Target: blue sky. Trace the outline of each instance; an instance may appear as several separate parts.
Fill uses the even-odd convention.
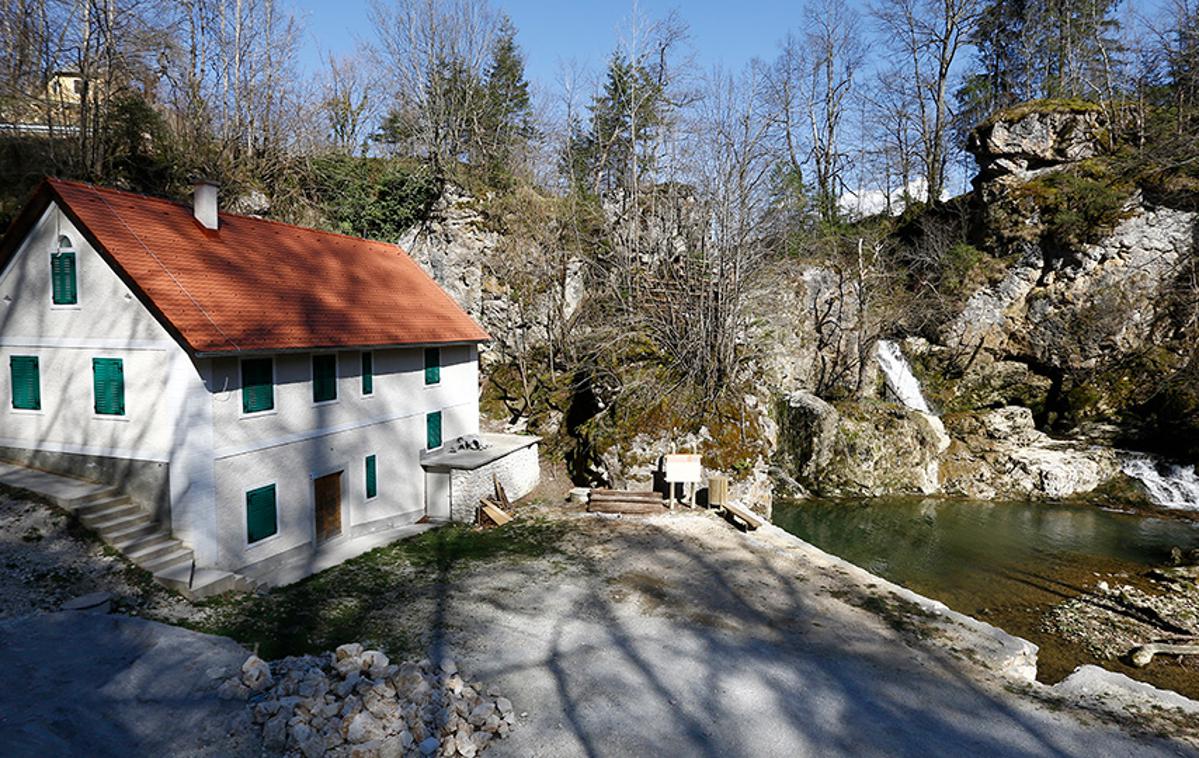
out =
[[[584,72],[598,72],[617,43],[619,27],[632,15],[633,2],[509,0],[493,3],[511,17],[518,30],[518,39],[527,56],[527,74],[531,80],[553,90],[559,77],[560,64],[575,60]],[[675,9],[688,25],[696,63],[706,70],[719,63],[734,71],[754,57],[771,58],[787,29],[798,25],[801,5],[797,0],[703,0],[685,3],[666,0],[638,0],[640,15],[659,19]],[[319,65],[321,52],[351,53],[360,39],[370,39],[373,31],[369,22],[369,0],[297,0],[296,5],[304,21],[305,35],[301,56],[302,65],[310,71]]]

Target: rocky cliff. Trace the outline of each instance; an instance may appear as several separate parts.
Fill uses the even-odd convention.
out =
[[[959,273],[954,296],[927,308],[897,309],[869,278],[861,244],[846,262],[780,259],[748,286],[749,325],[740,347],[756,384],[704,411],[709,421],[694,424],[696,396],[662,391],[653,345],[636,343],[621,354],[597,353],[562,376],[532,376],[526,361],[535,354],[554,374],[556,363],[551,326],[579,310],[603,268],[570,251],[554,251],[552,277],[536,286],[519,285],[511,261],[546,257],[532,236],[507,235],[476,199],[452,189],[436,204],[429,220],[402,242],[496,338],[484,359],[489,375],[525,386],[526,403],[510,403],[492,422],[558,437],[551,446],[577,482],[648,488],[659,456],[673,450],[699,450],[708,469],[731,475],[734,495],[768,513],[772,484],[769,471],[813,494],[840,496],[936,493],[977,498],[1061,499],[1109,489],[1124,478],[1114,444],[1136,445],[1179,419],[1176,376],[1187,364],[1195,342],[1188,293],[1194,292],[1195,211],[1151,203],[1112,161],[1114,126],[1100,107],[1073,103],[1025,106],[996,117],[976,130],[969,142],[980,166],[972,195],[954,201],[969,219],[963,258],[973,269]],[[677,258],[699,242],[703,213],[681,193],[646,219],[611,201],[597,210],[613,235],[636,235],[645,254]],[[934,412],[912,411],[888,395],[877,360],[877,339],[906,337],[900,345]],[[531,383],[543,388],[540,401],[527,402]],[[584,339],[566,328],[566,339]]]

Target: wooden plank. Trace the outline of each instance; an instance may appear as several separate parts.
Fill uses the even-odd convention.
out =
[[[512,521],[512,517],[497,506],[490,503],[486,503],[481,506],[482,513],[488,518],[497,526],[501,526]]]
[[[589,496],[593,499],[621,499],[625,500],[636,499],[643,499],[648,501],[661,502],[664,498],[660,493],[654,492],[641,492],[610,490],[592,490]]]
[[[493,472],[493,482],[495,493],[495,501],[504,508],[511,508],[511,504],[502,485],[499,481],[497,475]]]
[[[603,502],[593,502],[588,505],[588,512],[598,512],[640,514],[664,513],[666,509],[663,505],[641,501],[607,501]]]
[[[744,523],[746,530],[756,530],[763,524],[762,520],[748,510],[735,505],[726,503],[723,507],[726,514],[735,518]]]

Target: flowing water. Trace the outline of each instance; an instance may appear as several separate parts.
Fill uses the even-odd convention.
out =
[[[1096,663],[1199,698],[1199,677],[1156,665],[1139,672],[1116,662],[1094,660],[1084,649],[1041,630],[1041,617],[1048,608],[1093,586],[1102,578],[1112,582],[1129,581],[1147,568],[1167,562],[1171,547],[1199,548],[1199,523],[1113,512],[1086,505],[984,502],[920,498],[877,498],[860,500],[777,502],[774,507],[774,523],[805,540],[881,576],[1041,645],[1038,677],[1055,682],[1083,663]]]
[[[1122,463],[1122,469],[1124,473],[1139,480],[1145,487],[1150,499],[1156,504],[1173,509],[1199,511],[1199,478],[1196,474],[1194,465],[1185,465],[1168,463],[1143,454],[1127,454]]]
[[[910,367],[900,348],[894,341],[880,340],[877,344],[877,356],[888,390],[904,405],[914,410],[929,414],[932,412],[922,393],[919,382],[912,372]]]

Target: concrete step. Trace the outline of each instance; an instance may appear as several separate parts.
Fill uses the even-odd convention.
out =
[[[225,592],[237,590],[238,580],[245,580],[240,575],[216,569],[206,568],[197,568],[190,588],[188,583],[191,576],[190,563],[155,573],[155,579],[165,586],[176,591],[193,600],[211,597]]]
[[[108,487],[92,493],[72,500],[66,507],[76,511],[82,508],[113,498],[122,497],[121,491],[114,487]]]
[[[76,507],[75,512],[81,519],[107,510],[113,507],[132,503],[131,498],[126,495],[118,495],[101,499]]]
[[[158,529],[147,533],[141,533],[131,536],[109,541],[109,544],[124,553],[144,543],[161,538],[172,539],[171,535],[166,529],[159,527]]]
[[[115,487],[111,486],[41,471],[16,464],[0,462],[0,485],[33,493],[59,507],[70,510],[82,505],[119,494]]]
[[[181,544],[173,550],[143,562],[137,564],[146,570],[156,574],[179,565],[186,565],[190,571],[190,565],[194,555],[192,549],[184,547]]]
[[[183,547],[182,542],[164,533],[157,533],[134,543],[134,547],[128,548],[122,551],[128,558],[139,565],[157,558],[162,557],[175,550]]]
[[[79,515],[79,519],[86,526],[93,528],[117,519],[133,516],[143,515],[142,511],[136,506],[131,503],[126,503],[107,506],[101,510]]]
[[[135,521],[118,527],[104,529],[92,527],[107,542],[120,549],[120,542],[163,531],[163,526],[147,517],[139,521]]]
[[[89,527],[107,539],[132,527],[150,525],[157,523],[143,512],[135,509],[131,512],[90,523]]]

